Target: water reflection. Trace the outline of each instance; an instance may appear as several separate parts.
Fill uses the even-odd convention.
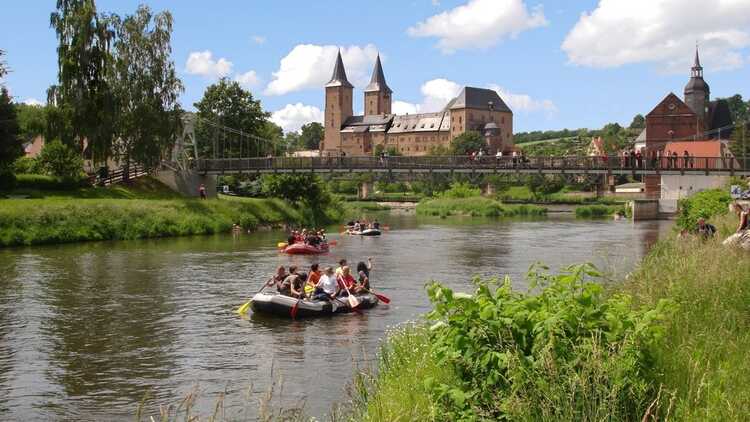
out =
[[[244,412],[247,403],[242,392],[251,387],[253,404],[275,382],[271,375],[283,378],[283,399],[295,403],[306,402],[308,412],[321,417],[334,402],[346,400],[345,388],[354,367],[369,363],[388,327],[413,319],[430,309],[423,284],[433,278],[457,289],[469,292],[471,275],[492,276],[511,275],[517,288],[525,288],[524,275],[531,264],[540,259],[553,268],[589,260],[617,275],[629,270],[668,225],[661,223],[593,222],[551,218],[539,221],[419,218],[404,213],[378,217],[392,228],[382,238],[342,237],[330,254],[319,257],[290,257],[278,253],[275,246],[283,234],[271,231],[236,237],[218,236],[130,242],[106,242],[48,247],[0,250],[0,419],[76,419],[99,420],[124,419],[131,415],[146,392],[151,391],[146,411],[156,415],[159,405],[177,402],[197,384],[203,393],[198,409],[209,410],[220,392],[230,392],[226,405],[230,414]],[[372,286],[393,300],[390,306],[379,306],[362,316],[354,314],[306,321],[287,321],[257,316],[241,320],[232,311],[263,283],[277,265],[296,265],[306,268],[315,261],[329,266],[345,256],[352,264],[373,256]],[[327,391],[322,400],[320,393],[311,399],[310,391]]]

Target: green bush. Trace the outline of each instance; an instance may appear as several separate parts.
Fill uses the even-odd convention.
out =
[[[14,162],[13,167],[13,171],[17,174],[39,174],[43,173],[43,169],[39,162],[36,158],[28,157],[20,157]]]
[[[577,206],[575,210],[575,214],[577,218],[604,218],[611,217],[616,213],[620,213],[624,216],[630,216],[630,209],[625,206],[612,206],[595,204],[593,205],[589,205]]]
[[[481,189],[473,186],[466,182],[455,182],[451,184],[449,189],[441,193],[438,197],[447,198],[464,198],[477,197],[481,195]]]
[[[38,159],[40,165],[45,172],[50,175],[56,177],[74,180],[80,179],[82,175],[83,161],[80,155],[71,148],[67,146],[58,140],[54,140],[46,143],[41,152]]]
[[[18,174],[16,189],[28,189],[48,191],[64,191],[88,185],[86,179],[65,179],[57,177],[37,174]]]
[[[546,208],[533,205],[506,205],[492,199],[479,196],[465,198],[440,198],[422,201],[417,206],[416,211],[418,215],[439,216],[463,215],[477,217],[500,217],[523,216],[538,216],[546,214]]]
[[[713,189],[699,192],[690,197],[680,200],[679,205],[678,217],[676,224],[679,229],[695,230],[697,219],[702,218],[709,219],[715,216],[723,215],[728,212],[728,207],[732,200],[728,191],[721,189]]]
[[[438,365],[449,367],[456,376],[449,381],[427,378],[421,381],[443,407],[447,420],[640,420],[644,411],[656,397],[658,386],[654,384],[653,356],[664,335],[663,321],[671,310],[670,301],[660,301],[654,307],[634,310],[629,295],[604,296],[602,286],[589,280],[601,276],[591,265],[572,266],[555,276],[530,270],[531,286],[540,289],[537,293],[514,293],[508,278],[503,282],[474,280],[477,289],[473,295],[462,294],[436,283],[429,285],[429,295],[435,309],[427,316],[432,323],[430,340]]]

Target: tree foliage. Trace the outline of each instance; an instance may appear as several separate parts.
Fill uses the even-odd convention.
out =
[[[311,122],[302,126],[300,132],[299,144],[302,149],[309,150],[317,150],[324,137],[324,127],[319,122]]]
[[[22,104],[16,104],[17,118],[18,118],[19,134],[23,140],[27,141],[32,139],[38,135],[44,135],[47,131],[47,112],[46,107],[36,105]]]
[[[486,148],[486,141],[479,133],[475,132],[469,131],[455,137],[451,142],[451,153],[455,155],[469,155],[473,152],[477,152],[481,149]]]
[[[733,131],[729,143],[729,147],[733,155],[737,157],[750,157],[750,123],[744,123],[736,126]]]
[[[19,131],[15,106],[12,102],[9,94],[6,88],[0,86],[0,188],[6,188],[11,186],[15,180],[12,173],[12,163],[19,157],[23,155],[22,141],[18,133]]]
[[[135,162],[150,167],[156,166],[161,158],[174,144],[177,135],[181,129],[181,108],[178,102],[179,95],[184,89],[176,74],[175,67],[171,57],[172,15],[168,12],[155,14],[146,6],[140,6],[134,15],[112,19],[116,34],[114,45],[114,69],[111,86],[116,99],[116,123],[115,130],[118,140],[114,145],[114,154],[126,162]]]
[[[70,125],[60,124],[54,125],[61,132],[54,134],[69,146],[87,140],[89,152],[94,161],[103,161],[111,156],[115,115],[115,99],[109,83],[113,64],[111,48],[115,35],[110,17],[100,16],[97,12],[94,0],[57,0],[57,10],[51,14],[50,22],[57,35],[58,43],[58,84],[51,87],[48,93],[48,102],[59,107],[59,117],[70,121]]]
[[[642,129],[646,127],[646,123],[645,118],[642,114],[637,114],[633,119],[629,127],[631,129]]]
[[[251,92],[243,89],[238,82],[224,78],[207,88],[201,100],[193,105],[197,108],[198,119],[195,131],[200,156],[211,157],[215,154],[227,157],[252,156],[262,156],[271,152],[265,142],[259,140],[253,137],[262,138],[267,128],[266,124],[269,114],[262,109],[260,101],[255,100]],[[243,133],[241,134],[220,130],[215,124],[231,128]]]
[[[82,171],[83,161],[80,155],[72,148],[58,140],[54,140],[46,143],[38,158],[39,163],[42,169],[49,175],[65,179],[78,179]]]
[[[745,102],[741,94],[736,94],[726,99],[730,110],[732,121],[737,124],[740,122],[747,120],[750,116],[748,113],[750,109],[750,101]]]

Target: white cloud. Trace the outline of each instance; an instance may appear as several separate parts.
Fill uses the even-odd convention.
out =
[[[392,103],[392,113],[400,115],[411,114],[415,114],[421,112],[421,105],[397,100]]]
[[[553,113],[558,110],[555,104],[550,99],[537,100],[526,94],[519,94],[513,93],[496,84],[490,84],[487,88],[494,90],[515,113],[515,111],[530,112],[543,111],[549,113]]]
[[[685,72],[691,65],[696,41],[700,43],[702,64],[709,69],[723,69],[736,68],[743,65],[742,50],[750,45],[750,2],[746,0],[719,0],[708,2],[701,0],[601,0],[594,11],[583,13],[574,27],[567,35],[562,46],[572,64],[601,68],[614,67],[632,63],[652,62],[663,66],[662,70]]]
[[[435,112],[443,110],[447,103],[459,94],[464,86],[446,79],[441,78],[428,81],[422,85],[421,90],[423,97],[421,103],[412,103],[400,100],[393,102],[392,111],[396,114],[409,114]],[[513,112],[540,112],[553,113],[557,111],[555,104],[550,99],[535,99],[529,95],[514,93],[496,84],[491,84],[486,87],[496,91]]]
[[[324,118],[323,113],[320,109],[314,106],[310,106],[299,103],[294,104],[288,104],[283,108],[272,113],[271,117],[271,121],[280,126],[286,132],[298,131],[302,125],[312,122],[318,122],[322,123]]]
[[[261,45],[265,44],[267,40],[265,36],[255,35],[251,37],[251,40],[256,44]]]
[[[330,79],[339,47],[332,45],[324,45],[301,44],[296,46],[281,60],[279,69],[273,73],[273,79],[268,85],[265,91],[266,95],[281,95],[305,89],[321,89]],[[363,47],[357,46],[341,48],[342,57],[349,81],[354,85],[360,87],[365,85],[369,80],[370,73],[378,51],[374,45],[369,44]]]
[[[439,39],[437,46],[445,53],[449,54],[459,49],[470,48],[485,48],[490,47],[507,37],[513,38],[523,31],[548,24],[540,5],[536,7],[530,12],[523,0],[471,0],[466,4],[448,11],[432,16],[408,29],[409,35],[417,37],[435,37]]]
[[[190,53],[186,63],[186,73],[193,75],[198,75],[210,78],[220,78],[225,77],[232,73],[233,63],[224,58],[219,58],[218,60],[214,60],[213,55],[211,51],[206,50],[202,52],[192,52]]]
[[[260,83],[260,79],[255,71],[251,70],[243,74],[237,74],[234,79],[241,85],[246,88],[251,88],[256,86]]]
[[[43,102],[37,99],[33,98],[29,98],[23,101],[23,103],[27,105],[36,106],[44,106],[45,104],[45,102]]]

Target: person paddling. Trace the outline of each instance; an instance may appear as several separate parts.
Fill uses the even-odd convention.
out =
[[[340,288],[338,284],[332,267],[326,267],[317,284],[316,284],[313,296],[313,300],[324,300],[329,301],[337,297],[340,291]]]
[[[319,270],[319,264],[316,263],[311,265],[310,269],[310,273],[308,274],[307,283],[305,289],[306,296],[311,297],[322,275],[322,274]]]
[[[353,289],[353,293],[358,294],[368,292],[370,288],[369,276],[372,269],[372,258],[368,258],[368,263],[360,261],[357,265],[357,277],[358,277],[356,286]]]
[[[343,291],[339,293],[342,295],[348,295],[355,286],[357,281],[352,277],[350,267],[344,266],[341,273],[337,278],[338,283]]]
[[[275,286],[279,292],[281,283],[285,280],[288,275],[284,266],[279,266],[275,274],[271,276],[267,282],[266,281],[265,287],[270,287]]]

